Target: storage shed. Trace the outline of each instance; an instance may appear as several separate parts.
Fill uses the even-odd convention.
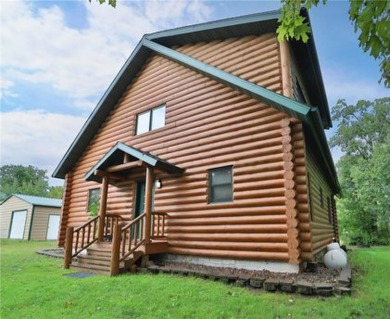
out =
[[[62,201],[61,199],[57,199],[17,194],[13,194],[3,201],[0,205],[0,232],[1,238],[19,239],[28,240],[57,240],[59,227]]]

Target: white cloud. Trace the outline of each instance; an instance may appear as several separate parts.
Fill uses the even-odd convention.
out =
[[[3,97],[8,96],[13,97],[17,97],[17,94],[13,93],[12,92],[12,88],[14,85],[13,81],[12,81],[5,79],[0,79],[0,101]]]
[[[31,165],[48,170],[48,174],[51,175],[56,166],[60,161],[76,135],[85,121],[85,117],[49,113],[39,110],[33,110],[31,111],[18,111],[4,112],[0,113],[1,117],[1,165],[13,164],[16,165]]]
[[[33,4],[18,0],[2,2],[1,23],[1,46],[2,81],[6,83],[22,81],[47,85],[62,92],[69,98],[74,99],[74,107],[91,109],[91,103],[85,103],[86,99],[96,99],[96,95],[102,95],[104,91],[109,85],[143,34],[152,32],[167,26],[175,26],[197,22],[207,19],[211,12],[208,6],[199,0],[187,1],[169,1],[123,2],[119,1],[115,9],[109,6],[87,1],[83,1],[86,11],[86,28],[80,29],[71,28],[67,26],[63,12],[59,7],[54,5],[48,8],[34,8]],[[11,94],[12,86],[7,92]]]

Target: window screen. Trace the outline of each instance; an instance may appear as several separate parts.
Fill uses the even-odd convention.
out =
[[[233,200],[233,195],[232,172],[232,166],[220,168],[209,170],[209,203],[229,202]]]

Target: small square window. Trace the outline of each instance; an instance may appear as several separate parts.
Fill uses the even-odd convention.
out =
[[[142,113],[138,114],[136,118],[136,135],[142,134],[165,126],[165,119],[166,107],[167,106],[164,105],[157,107]]]
[[[233,194],[232,171],[232,167],[231,166],[209,170],[209,203],[229,202],[233,201]]]

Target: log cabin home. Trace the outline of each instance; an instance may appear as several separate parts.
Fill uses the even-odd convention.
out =
[[[65,179],[59,246],[65,246],[65,266],[115,275],[138,262],[145,264],[149,257],[156,255],[167,260],[198,263],[209,265],[286,272],[297,272],[338,235],[337,220],[334,196],[340,191],[335,169],[324,131],[332,126],[314,41],[311,33],[308,42],[278,42],[276,32],[281,11],[273,11],[189,26],[144,35],[102,98],[56,169],[52,176]]]

